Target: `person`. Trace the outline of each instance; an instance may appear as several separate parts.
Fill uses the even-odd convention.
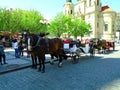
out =
[[[23,48],[24,50],[22,43],[23,45],[23,41],[21,37],[20,38],[20,39],[18,43],[19,55],[19,56],[23,56]]]
[[[8,64],[6,62],[6,56],[4,51],[4,47],[1,39],[0,40],[0,62],[2,66],[3,62],[4,64]]]
[[[14,39],[13,42],[13,47],[15,51],[15,56],[16,58],[20,58],[19,54],[20,56],[19,52],[17,39]]]
[[[4,48],[5,46],[5,38],[6,37],[2,36],[2,41]]]

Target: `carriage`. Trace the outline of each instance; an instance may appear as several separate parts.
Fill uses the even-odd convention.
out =
[[[73,63],[77,63],[78,61],[78,60],[82,54],[90,54],[90,56],[94,56],[95,52],[94,48],[93,47],[95,46],[91,45],[90,41],[89,43],[88,41],[83,44],[79,43],[81,42],[77,40],[78,41],[74,41],[72,40],[67,39],[65,40],[64,41],[64,47],[65,55],[66,53],[69,58],[70,56]]]
[[[69,39],[65,39],[67,40],[64,40],[64,46],[63,46],[65,54],[68,56],[66,57],[71,57],[72,63],[77,63],[78,61],[79,56],[80,58],[80,51],[78,47],[77,49],[76,42],[77,41],[73,41]]]

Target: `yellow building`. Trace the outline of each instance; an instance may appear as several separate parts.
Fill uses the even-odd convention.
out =
[[[109,6],[102,6],[100,0],[76,0],[78,1],[74,4],[73,5],[72,0],[66,0],[66,3],[64,5],[64,14],[67,15],[71,14],[75,17],[80,17],[84,18],[86,22],[90,23],[92,27],[91,31],[92,31],[91,35],[87,37],[96,38],[100,38],[108,40],[114,40],[115,38],[116,31],[115,26],[116,12],[112,10]]]

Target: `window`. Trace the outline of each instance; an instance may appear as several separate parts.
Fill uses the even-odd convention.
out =
[[[97,5],[99,5],[99,0],[97,0]]]
[[[105,24],[105,31],[108,31],[108,24]]]
[[[91,6],[91,0],[89,2],[89,6]]]
[[[71,9],[71,13],[72,15],[72,11]]]
[[[99,28],[99,23],[97,23],[97,28]]]

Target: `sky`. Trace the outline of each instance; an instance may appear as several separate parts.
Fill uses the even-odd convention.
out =
[[[62,12],[64,8],[63,7],[66,2],[66,0],[0,0],[0,7],[5,8],[18,8],[26,10],[31,10],[33,9],[38,11],[47,19],[53,19],[55,15],[56,17],[57,13]],[[107,5],[115,11],[118,12],[120,12],[120,0],[101,0],[102,6]],[[77,1],[78,0],[73,0],[71,1],[75,4]]]

